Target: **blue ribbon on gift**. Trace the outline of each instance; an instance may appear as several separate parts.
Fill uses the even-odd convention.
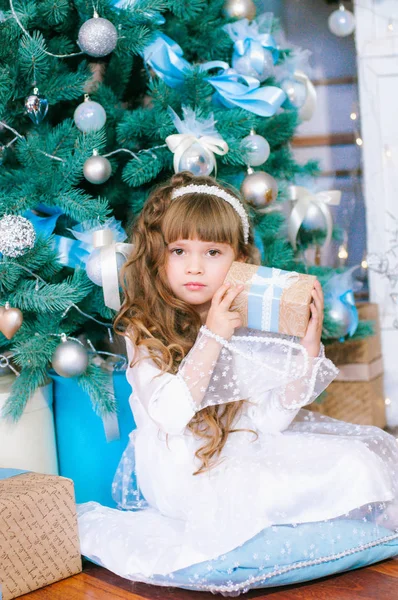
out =
[[[216,104],[220,104],[230,108],[238,107],[263,117],[269,117],[274,115],[286,99],[286,94],[282,89],[274,86],[266,86],[260,87],[260,83],[258,79],[254,77],[242,75],[232,69],[228,69],[220,74],[206,79],[216,90],[213,100]]]
[[[262,330],[263,301],[264,293],[269,286],[264,286],[263,284],[253,283],[250,287],[248,297],[248,328]],[[283,292],[283,288],[274,287],[272,300],[271,321],[271,326],[270,331],[274,332],[278,332],[279,326],[279,312],[280,300]],[[273,269],[268,267],[259,267],[256,274],[267,279],[271,278]]]
[[[4,480],[9,478],[23,474],[28,472],[29,471],[24,470],[8,468],[0,468],[0,480]]]
[[[278,333],[279,329],[280,302],[284,290],[289,287],[298,280],[298,274],[293,272],[289,272],[274,268],[259,266],[253,278],[248,293],[248,327],[252,329],[263,330]]]

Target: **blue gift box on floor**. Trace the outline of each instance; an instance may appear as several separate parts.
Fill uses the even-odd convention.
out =
[[[124,372],[114,372],[113,377],[115,393],[118,409],[118,419],[120,435],[120,439],[108,442],[106,438],[103,421],[94,411],[89,397],[79,386],[76,380],[62,377],[54,373],[50,374],[54,381],[54,414],[60,475],[70,478],[74,481],[75,488],[76,502],[80,503],[93,500],[110,507],[117,507],[111,496],[111,487],[114,475],[123,452],[128,442],[129,434],[135,426],[133,417],[129,404],[131,389]]]

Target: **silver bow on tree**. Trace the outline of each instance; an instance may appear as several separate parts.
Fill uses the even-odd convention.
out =
[[[294,204],[288,220],[288,238],[295,251],[297,248],[297,238],[300,228],[306,217],[310,206],[315,204],[323,216],[325,221],[326,231],[326,238],[324,244],[329,244],[331,240],[333,231],[333,218],[329,207],[339,205],[341,198],[341,192],[336,190],[314,193],[301,186],[289,186],[289,195],[290,199]]]
[[[94,283],[103,287],[104,299],[105,305],[116,311],[120,310],[121,304],[119,290],[119,279],[118,270],[128,257],[133,248],[132,244],[123,243],[127,236],[125,232],[118,221],[112,217],[103,224],[101,224],[96,221],[86,221],[71,230],[74,236],[82,242],[91,245],[92,251],[86,262],[86,270],[89,277]]]
[[[191,171],[195,175],[209,175],[213,170],[216,170],[216,160],[214,154],[225,155],[228,151],[228,146],[216,129],[216,123],[212,114],[207,118],[203,118],[197,115],[195,111],[188,107],[182,107],[183,119],[180,118],[170,106],[169,113],[177,130],[180,133],[169,135],[165,141],[174,156],[173,164],[175,173],[185,170]]]

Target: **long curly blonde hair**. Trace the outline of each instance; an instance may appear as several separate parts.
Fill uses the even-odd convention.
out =
[[[128,336],[135,346],[145,346],[151,358],[163,372],[176,373],[181,362],[193,345],[201,325],[200,317],[193,307],[173,295],[166,276],[167,245],[179,239],[195,239],[230,244],[234,250],[236,259],[255,264],[260,263],[258,250],[254,246],[252,234],[249,235],[249,243],[245,245],[241,220],[234,209],[225,201],[214,195],[191,193],[171,201],[171,194],[176,188],[192,184],[199,185],[215,185],[223,189],[213,178],[205,176],[195,177],[186,171],[173,176],[167,183],[156,188],[150,195],[133,226],[131,238],[134,248],[122,271],[124,302],[115,321],[115,330],[119,333]],[[230,433],[239,431],[232,426],[246,400],[208,407],[197,412],[188,425],[189,429],[205,442],[195,454],[202,464],[195,475],[208,470],[217,461]],[[237,197],[236,192],[228,188],[229,193]]]

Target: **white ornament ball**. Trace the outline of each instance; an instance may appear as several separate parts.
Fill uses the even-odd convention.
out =
[[[249,20],[253,20],[256,15],[256,7],[253,0],[226,0],[224,7],[224,12],[228,17],[232,18],[241,19],[246,18]]]
[[[339,9],[331,13],[328,20],[328,24],[330,31],[334,34],[339,37],[344,37],[352,34],[355,28],[355,18],[352,12],[344,8],[342,5]]]
[[[83,168],[83,172],[85,177],[90,183],[97,184],[102,184],[106,182],[110,177],[112,173],[112,169],[110,161],[106,158],[98,155],[94,155],[85,161]]]
[[[215,162],[213,153],[205,148],[197,142],[195,142],[183,153],[179,161],[177,172],[188,171],[197,176],[203,176],[208,175],[212,172]]]
[[[89,362],[88,354],[85,348],[77,342],[70,340],[62,341],[57,347],[52,357],[52,367],[60,376],[69,378],[82,375],[87,369]]]
[[[34,247],[36,235],[33,225],[29,220],[21,216],[15,215],[6,215],[0,219],[0,254],[13,258],[21,256]]]
[[[99,17],[95,17],[85,22],[80,28],[78,36],[78,43],[83,52],[93,57],[102,57],[111,53],[116,47],[118,35],[115,27],[109,20]]]
[[[105,125],[106,119],[106,113],[103,107],[98,102],[87,100],[80,104],[76,109],[74,113],[74,121],[79,130],[85,133],[98,131]]]
[[[270,175],[262,171],[257,171],[247,175],[243,181],[241,187],[241,191],[246,201],[250,204],[257,208],[261,208],[266,207],[276,200],[278,192],[278,185],[275,179]]]
[[[242,139],[242,146],[246,151],[246,161],[249,166],[257,166],[261,165],[266,162],[269,157],[270,153],[270,147],[268,142],[263,136],[256,134],[251,134]]]
[[[103,286],[102,276],[100,250],[99,248],[93,250],[88,259],[86,263],[86,271],[87,275],[92,282],[96,285]],[[116,257],[118,273],[124,264],[127,258],[121,253],[116,252]]]
[[[232,67],[239,73],[243,75],[255,77],[261,82],[262,82],[274,75],[274,60],[271,51],[265,48],[260,48],[261,56],[256,57],[258,62],[255,66],[250,56],[251,55],[246,53],[242,56],[234,53],[232,60]]]

